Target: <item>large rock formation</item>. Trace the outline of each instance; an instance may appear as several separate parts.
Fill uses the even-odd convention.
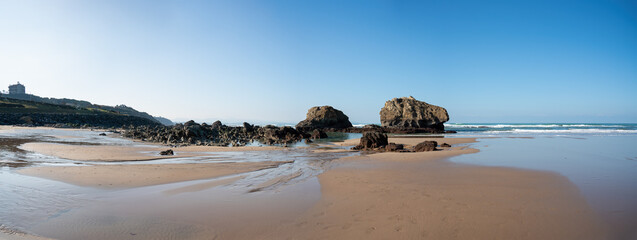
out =
[[[438,106],[428,104],[417,100],[410,96],[411,97],[395,98],[386,102],[384,107],[381,109],[380,114],[381,125],[384,127],[395,128],[432,128],[442,130],[444,129],[443,123],[448,121],[449,117],[446,109]]]
[[[334,108],[330,106],[317,106],[309,109],[306,116],[306,119],[298,123],[295,127],[299,130],[306,131],[310,131],[314,129],[328,128],[339,129],[353,127],[347,116],[341,111]]]

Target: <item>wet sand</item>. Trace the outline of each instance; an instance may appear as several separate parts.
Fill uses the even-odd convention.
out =
[[[321,201],[295,221],[266,236],[270,239],[484,239],[604,239],[605,231],[598,219],[576,188],[564,177],[549,172],[529,171],[507,168],[466,165],[447,162],[444,158],[457,154],[476,152],[472,149],[456,149],[452,151],[444,151],[420,153],[382,153],[339,160],[339,166],[319,175],[322,194]]]
[[[0,239],[5,240],[51,240],[50,238],[46,238],[34,235],[17,230],[5,227],[4,225],[0,225]]]
[[[190,146],[173,148],[156,144],[141,144],[137,146],[101,145],[74,145],[61,143],[31,142],[20,146],[21,150],[31,151],[51,156],[67,159],[81,161],[102,161],[106,162],[129,161],[143,161],[184,157],[202,156],[209,152],[226,152],[249,151],[265,151],[278,149],[280,147],[228,147],[206,146]],[[172,149],[176,155],[166,156],[159,155],[159,152],[167,149]]]
[[[280,215],[272,209],[286,209],[294,200],[295,192],[287,193],[288,201],[275,201],[265,205],[258,204],[258,195],[245,195],[246,205],[231,206],[237,209],[254,209],[250,211],[231,211],[221,216],[224,221],[206,219],[193,225],[199,231],[171,232],[174,237],[185,239],[206,239],[214,236],[220,239],[604,239],[605,229],[574,185],[564,177],[553,173],[509,168],[476,166],[448,162],[447,158],[462,154],[477,153],[476,149],[457,145],[434,152],[410,153],[378,153],[340,159],[332,162],[331,168],[319,175],[321,196],[317,203],[309,207]],[[20,169],[20,173],[63,181],[79,185],[106,188],[145,186],[199,179],[205,179],[278,166],[281,162],[250,162],[245,163],[165,164],[105,165],[60,167],[36,167]],[[439,143],[458,144],[476,142],[470,138],[390,138],[389,142],[414,145],[425,140],[433,140]],[[238,175],[217,183],[199,183],[165,192],[167,196],[210,188],[241,179]],[[201,206],[188,206],[204,216],[213,216],[223,212],[203,203]],[[171,223],[169,219],[157,225],[157,229],[188,229],[188,225],[181,225],[192,220]],[[200,151],[213,152],[211,147],[189,147],[178,155]],[[230,219],[252,219],[247,226]],[[189,219],[172,210],[170,216],[179,219]],[[347,140],[340,145],[355,145],[359,140]],[[46,151],[46,147],[36,146],[29,149],[41,152]],[[140,158],[140,152],[131,150],[126,154]],[[135,224],[134,219],[126,219],[128,227]],[[93,159],[96,157],[83,155],[77,159]],[[113,225],[113,232],[120,231],[120,225]],[[150,235],[136,235],[141,239],[149,239]],[[267,217],[262,217],[260,212],[269,210]],[[71,146],[81,149],[95,146]],[[170,201],[169,197],[160,201]],[[253,214],[261,216],[253,219]],[[240,226],[227,226],[231,223]]]
[[[85,186],[103,188],[128,188],[155,185],[201,179],[207,179],[260,170],[271,168],[275,168],[282,164],[289,163],[291,161],[280,161],[276,162],[269,161],[265,162],[237,162],[174,164],[148,164],[75,166],[35,167],[20,169],[17,173],[60,181],[80,186]]]

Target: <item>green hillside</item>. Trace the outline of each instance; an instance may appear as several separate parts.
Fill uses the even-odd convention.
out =
[[[117,115],[123,115],[118,113],[96,108],[85,108],[62,105],[35,102],[31,101],[13,99],[5,98],[0,98],[0,113],[25,113],[58,114],[89,114],[96,115],[94,114]]]

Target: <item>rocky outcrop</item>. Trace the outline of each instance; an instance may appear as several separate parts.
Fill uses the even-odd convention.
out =
[[[372,131],[387,133],[401,134],[422,133],[450,133],[454,131],[444,131],[439,129],[433,128],[425,128],[403,127],[383,127],[376,125],[366,125],[363,127],[354,127],[343,129],[325,129],[325,131],[330,132],[339,132],[358,133],[362,133]]]
[[[341,111],[334,108],[330,106],[317,106],[309,109],[306,116],[306,119],[300,122],[296,126],[297,130],[304,131],[308,132],[314,129],[322,129],[326,128],[335,129],[343,129],[353,127],[347,116]]]
[[[242,127],[232,127],[224,125],[219,121],[217,121],[211,125],[203,123],[199,124],[191,120],[183,124],[177,124],[173,126],[147,126],[131,127],[124,131],[123,136],[144,141],[156,142],[164,144],[181,146],[190,145],[221,146],[243,146],[254,141],[258,141],[264,144],[284,144],[296,142],[301,140],[307,136],[291,127],[278,127],[269,125],[264,127],[244,123]]]
[[[359,145],[356,146],[352,149],[359,150],[380,150],[384,149],[387,144],[388,146],[388,139],[386,134],[378,132],[365,132],[361,138],[360,141]]]
[[[303,134],[299,132],[293,128],[288,126],[281,127],[277,127],[270,125],[260,128],[256,129],[256,135],[252,136],[255,140],[259,140],[265,144],[288,143],[299,141],[303,139]]]
[[[425,103],[417,100],[412,97],[405,97],[401,98],[395,98],[386,102],[384,107],[381,109],[380,114],[381,126],[389,128],[401,128],[412,129],[427,128],[440,130],[444,130],[443,123],[449,120],[448,114],[445,108]]]
[[[434,151],[436,150],[436,146],[438,145],[436,141],[425,141],[418,144],[414,147],[414,152],[421,152],[430,151]]]

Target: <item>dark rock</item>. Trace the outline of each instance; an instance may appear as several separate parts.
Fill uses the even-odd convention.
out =
[[[368,150],[372,149],[385,147],[388,143],[387,135],[383,133],[377,132],[365,132],[360,140],[360,144],[356,146],[352,149],[359,150]]]
[[[373,131],[381,132],[386,133],[407,134],[418,133],[444,133],[444,131],[437,128],[431,128],[433,127],[425,128],[403,127],[384,127],[376,125],[367,125],[363,127],[353,127],[341,129],[325,129],[326,131],[331,132],[338,132],[357,133],[361,133]]]
[[[418,144],[414,147],[414,151],[417,152],[434,151],[436,150],[436,146],[438,145],[436,141],[425,141],[423,142]]]
[[[167,149],[169,150],[162,151],[161,150],[160,155],[174,155],[174,153],[172,149]]]
[[[200,125],[198,124],[193,120],[190,120],[183,124],[186,128],[187,127],[195,125]]]
[[[403,144],[389,143],[386,147],[386,151],[393,151],[391,152],[396,151],[402,150],[404,149],[404,145]]]
[[[445,130],[443,123],[448,121],[449,117],[446,109],[417,100],[412,97],[404,97],[402,98],[395,98],[386,102],[384,107],[381,109],[380,114],[381,125],[384,127],[399,128],[432,128],[441,130]]]
[[[314,129],[331,128],[338,129],[342,129],[352,127],[352,125],[347,116],[341,111],[334,108],[330,106],[317,106],[309,109],[306,116],[306,119],[298,123],[296,126],[297,129],[303,131],[309,131]]]
[[[243,125],[245,131],[248,132],[253,131],[254,125],[252,125],[246,122],[244,122]]]
[[[211,127],[214,129],[218,129],[222,127],[224,125],[218,120],[214,122],[213,123]]]
[[[451,147],[451,145],[446,143],[443,143],[439,146],[442,147]]]
[[[323,131],[319,129],[314,129],[311,134],[311,138],[314,139],[319,139],[326,138],[328,137],[326,133]]]
[[[281,144],[290,143],[303,140],[304,134],[290,127],[280,127],[271,126],[261,127],[245,123],[243,127],[233,127],[223,125],[218,121],[211,125],[203,124],[197,124],[193,122],[188,122],[184,124],[177,124],[173,126],[132,126],[124,131],[123,136],[144,141],[155,142],[177,146],[192,145],[219,146],[244,146],[248,143],[256,140],[266,144]]]
[[[382,127],[378,125],[374,124],[369,124],[365,125],[361,128],[366,129],[382,129]]]
[[[106,136],[108,134],[104,133],[100,133],[99,136]]]
[[[289,143],[302,140],[304,136],[300,132],[291,127],[286,126],[278,128],[274,126],[269,125],[259,129],[259,134],[262,140],[268,144],[283,143]]]
[[[443,133],[457,133],[457,131],[452,130],[448,130]]]

